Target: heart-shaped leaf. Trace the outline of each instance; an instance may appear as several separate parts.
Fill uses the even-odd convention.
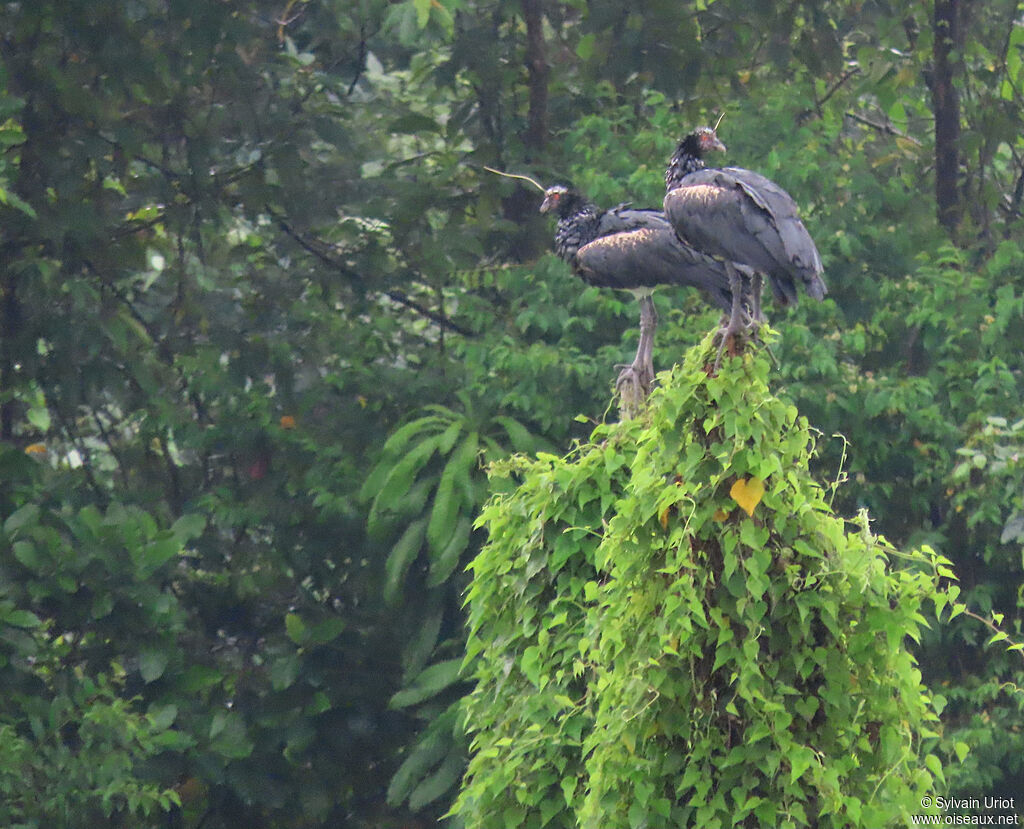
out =
[[[755,508],[762,498],[765,492],[764,483],[759,478],[752,478],[746,479],[738,479],[730,489],[730,495],[748,515],[752,516]]]

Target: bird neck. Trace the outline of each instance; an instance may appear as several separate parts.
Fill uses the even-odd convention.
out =
[[[560,257],[569,261],[578,251],[583,246],[597,238],[601,212],[593,203],[583,202],[570,215],[560,217],[557,223],[555,237],[555,250]]]
[[[702,158],[688,147],[686,142],[682,142],[671,158],[665,174],[666,189],[671,190],[686,176],[692,173],[705,168],[705,163]]]

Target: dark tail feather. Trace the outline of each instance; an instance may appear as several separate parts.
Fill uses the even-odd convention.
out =
[[[782,306],[796,306],[798,303],[798,298],[796,286],[791,276],[788,273],[784,275],[771,275],[769,280],[775,300]]]
[[[806,290],[809,296],[816,300],[820,301],[824,299],[828,292],[827,287],[819,275],[815,274],[812,279],[808,281],[805,285]]]

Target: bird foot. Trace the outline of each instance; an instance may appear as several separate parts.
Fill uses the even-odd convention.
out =
[[[720,327],[715,336],[716,340],[720,338],[720,342],[711,374],[717,374],[720,367],[723,355],[727,350],[730,357],[742,353],[744,340],[748,337],[756,340],[759,327],[758,324],[749,319],[741,319],[735,323],[731,321],[727,324]]]
[[[635,363],[616,367],[622,369],[616,381],[616,389],[621,401],[620,408],[624,417],[633,417],[642,410],[645,402],[653,387],[654,377],[653,367]]]
[[[741,353],[746,342],[761,343],[761,326],[766,323],[765,316],[761,309],[761,293],[764,279],[760,273],[755,273],[751,278],[749,289],[744,288],[740,274],[733,268],[729,268],[729,286],[732,292],[732,307],[729,313],[722,316],[715,337],[721,339],[711,373],[717,375],[719,367],[722,363],[722,354],[728,349],[730,358]]]
[[[762,320],[746,319],[742,325],[731,328],[724,319],[719,329],[715,334],[713,342],[719,342],[715,363],[705,365],[705,372],[713,376],[718,374],[723,354],[727,352],[732,357],[742,353],[745,345],[749,343],[761,346],[766,350],[771,361],[776,369],[780,369],[780,364],[772,349],[761,336],[760,332],[762,324],[767,324],[762,316]]]

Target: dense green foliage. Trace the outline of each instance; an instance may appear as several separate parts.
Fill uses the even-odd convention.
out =
[[[464,570],[485,539],[471,523],[488,495],[482,465],[514,451],[563,453],[584,431],[575,414],[599,421],[610,406],[612,367],[633,351],[636,309],[630,298],[583,287],[553,255],[535,190],[483,172],[483,165],[576,183],[601,202],[659,203],[662,166],[679,134],[721,113],[729,160],[776,178],[798,201],[825,260],[830,300],[768,315],[781,335],[772,387],[823,432],[811,472],[829,480],[845,457],[835,512],[852,517],[863,506],[899,550],[929,545],[953,562],[971,611],[1022,639],[1020,406],[1024,253],[1019,241],[1024,190],[1024,30],[1021,3],[950,3],[961,15],[951,52],[936,35],[934,3],[833,0],[776,5],[740,0],[654,0],[637,6],[602,0],[213,1],[203,0],[25,0],[0,7],[0,683],[2,820],[25,825],[430,827],[450,807],[467,755],[457,705],[470,686],[458,673],[465,649]],[[961,741],[973,752],[945,765],[950,790],[961,795],[1014,794],[1024,787],[1020,653],[987,644],[994,631],[967,615],[925,633],[916,654],[926,685],[945,696],[939,752],[952,759]],[[657,366],[671,366],[716,320],[692,293],[660,291]],[[935,185],[945,184],[940,224]]]
[[[769,393],[767,355],[728,360],[717,377],[705,373],[714,353],[707,341],[661,382],[642,418],[599,428],[566,458],[515,459],[497,468],[518,485],[488,502],[480,516],[491,538],[472,565],[469,652],[477,681],[466,708],[475,748],[458,809],[468,827],[905,826],[942,771],[935,755],[938,717],[905,642],[919,640],[923,606],[944,609],[950,599],[937,585],[952,572],[935,554],[899,554],[869,530],[866,516],[851,524],[833,515],[828,496],[809,475],[812,432],[793,407]],[[743,497],[748,482],[758,495]]]

